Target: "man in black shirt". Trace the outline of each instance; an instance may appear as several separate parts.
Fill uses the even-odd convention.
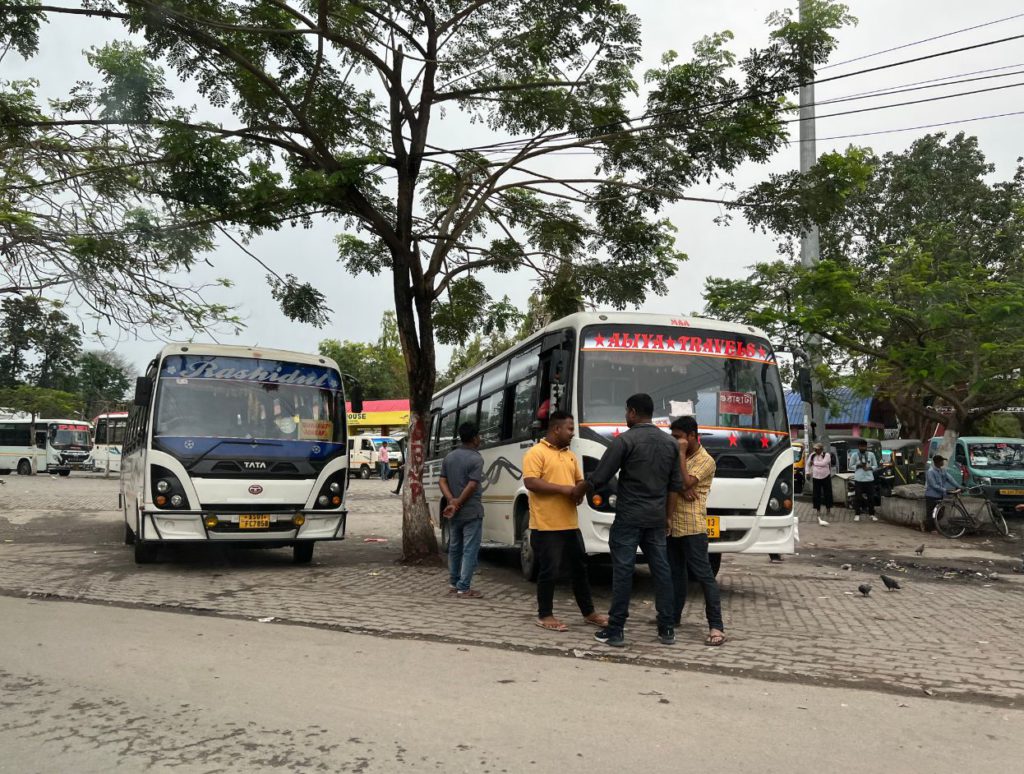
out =
[[[612,597],[608,626],[595,634],[595,639],[608,645],[621,646],[625,644],[623,631],[628,614],[637,549],[642,548],[654,580],[658,621],[658,638],[664,644],[674,644],[673,591],[666,545],[666,536],[678,495],[683,489],[678,460],[679,448],[673,438],[652,423],[653,401],[648,394],[635,394],[626,401],[626,423],[630,430],[614,439],[595,470],[579,489],[580,496],[589,488],[602,489],[618,474],[616,513],[609,535],[609,546],[613,568]]]

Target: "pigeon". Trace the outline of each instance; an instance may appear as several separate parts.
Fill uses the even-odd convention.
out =
[[[868,597],[872,589],[872,585],[864,583],[858,586],[858,590],[863,596]]]
[[[895,579],[884,574],[880,576],[888,591],[892,591],[901,589],[899,582]]]
[[[915,550],[915,552],[918,556],[922,556],[924,552],[925,548],[925,546],[922,542],[922,544],[918,546]]]

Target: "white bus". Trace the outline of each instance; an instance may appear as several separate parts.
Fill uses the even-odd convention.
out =
[[[136,563],[154,562],[160,545],[193,542],[243,543],[268,547],[292,546],[295,564],[310,562],[316,540],[343,540],[346,526],[347,451],[345,401],[341,375],[335,362],[322,356],[253,347],[174,343],[163,348],[138,381],[122,449],[120,485],[126,544],[134,545]]]
[[[458,426],[465,421],[479,422],[485,473],[482,496],[485,508],[483,539],[486,546],[520,547],[524,576],[533,577],[535,566],[528,538],[528,502],[521,469],[523,453],[543,434],[545,422],[537,418],[542,404],[571,412],[576,419],[577,433],[571,445],[586,475],[593,471],[612,438],[625,431],[625,401],[631,394],[645,392],[654,397],[656,424],[666,429],[676,416],[694,415],[704,444],[717,461],[717,471],[708,502],[708,530],[713,568],[717,571],[722,552],[793,553],[796,518],[793,511],[793,455],[781,382],[774,352],[764,333],[754,328],[712,320],[637,313],[578,313],[557,321],[505,353],[463,375],[433,398],[424,484],[432,512],[442,526],[442,545],[447,545],[446,522],[438,517],[445,504],[438,485],[442,457],[453,448]],[[606,490],[591,493],[578,510],[587,553],[608,554],[608,535],[615,513],[615,482]]]
[[[67,476],[74,470],[92,470],[91,452],[92,448],[91,427],[88,423],[78,419],[51,419],[41,418],[34,420],[22,414],[0,419],[0,473],[14,470],[23,475],[30,475],[36,472],[45,472]]]
[[[0,418],[0,474],[5,475],[15,471],[20,475],[33,475],[36,470],[36,458],[37,450],[34,443],[32,422],[19,415],[5,415]]]
[[[94,470],[105,472],[120,472],[123,439],[128,420],[128,412],[108,412],[97,416],[93,421],[93,443],[92,458]]]

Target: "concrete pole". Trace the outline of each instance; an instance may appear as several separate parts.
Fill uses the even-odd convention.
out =
[[[828,451],[829,437],[827,426],[824,395],[817,374],[817,369],[821,363],[821,338],[814,334],[807,334],[806,342],[812,381],[812,397],[821,410],[815,413],[813,405],[805,402],[804,415],[811,420],[818,418],[816,430],[812,431],[808,423],[805,434],[810,441],[805,449],[805,456],[810,454],[810,443],[820,440]],[[800,170],[802,174],[807,174],[816,162],[815,90],[813,82],[801,87],[799,95],[799,130]],[[808,231],[801,234],[800,258],[803,268],[810,268],[817,264],[820,258],[819,232],[816,226],[812,226]],[[800,13],[802,18],[806,0],[800,0]]]

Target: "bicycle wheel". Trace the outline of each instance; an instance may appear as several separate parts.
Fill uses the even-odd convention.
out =
[[[961,537],[966,531],[967,526],[970,522],[970,518],[966,511],[959,503],[951,502],[942,502],[935,511],[935,522],[937,531],[945,537],[952,539]]]
[[[986,503],[990,518],[996,530],[1001,536],[1008,537],[1010,533],[1007,523],[999,507],[991,502]]]

